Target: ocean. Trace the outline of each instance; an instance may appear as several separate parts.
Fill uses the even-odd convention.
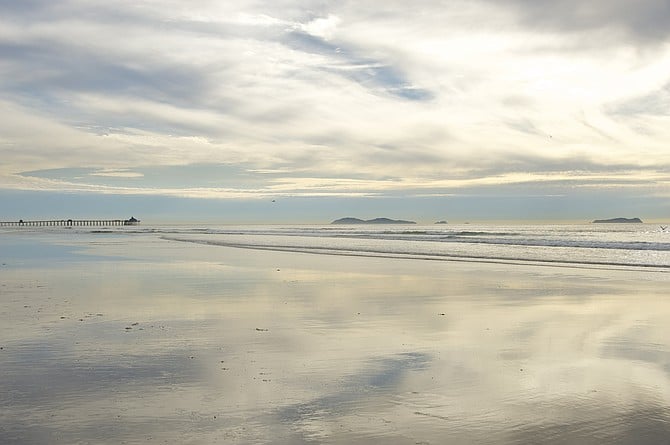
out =
[[[670,232],[655,225],[628,225],[593,224],[589,225],[548,225],[486,226],[466,225],[437,228],[433,226],[357,226],[335,227],[331,226],[221,229],[217,228],[193,228],[185,232],[167,233],[163,237],[175,240],[206,243],[211,245],[346,255],[370,255],[406,258],[441,260],[498,261],[581,266],[629,268],[646,267],[662,269],[670,267]]]
[[[519,225],[477,225],[473,224],[453,225],[323,225],[226,226],[210,224],[164,225],[102,228],[96,227],[55,228],[55,233],[70,232],[87,234],[151,234],[166,240],[242,248],[300,252],[336,255],[373,256],[451,261],[495,261],[528,264],[543,264],[572,267],[633,268],[650,268],[662,271],[670,267],[670,230],[665,226],[649,224]]]

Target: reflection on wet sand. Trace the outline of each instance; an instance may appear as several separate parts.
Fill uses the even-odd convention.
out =
[[[24,260],[20,266],[4,256],[0,276],[2,299],[0,322],[0,444],[84,443],[161,443],[390,444],[665,443],[670,435],[670,338],[666,321],[670,318],[666,274],[508,265],[344,257],[257,251],[175,243],[139,237],[130,242],[115,239],[93,246],[85,239],[73,250],[64,249],[57,265]]]

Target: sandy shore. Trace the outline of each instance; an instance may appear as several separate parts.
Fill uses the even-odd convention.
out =
[[[26,237],[0,236],[0,364],[0,443],[7,444],[148,444],[272,443],[391,444],[663,443],[670,435],[670,306],[668,273],[349,257],[249,250],[164,241],[154,236],[52,235]]]

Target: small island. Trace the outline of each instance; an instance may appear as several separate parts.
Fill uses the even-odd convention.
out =
[[[435,222],[435,224],[447,224],[447,221],[445,220],[442,220]]]
[[[595,220],[591,223],[642,223],[642,220],[639,218],[624,218],[620,217],[618,218],[607,219],[599,220],[601,219]]]
[[[364,220],[357,218],[349,217],[345,217],[331,222],[331,224],[417,224],[413,221],[397,220],[386,218],[377,218],[368,220]]]

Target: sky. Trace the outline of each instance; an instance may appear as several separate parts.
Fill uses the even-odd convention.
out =
[[[145,221],[214,221],[224,223],[326,223],[339,217],[390,217],[429,223],[436,221],[580,221],[621,216],[653,221],[670,220],[670,2],[666,0],[502,0],[334,1],[324,0],[226,1],[122,0],[107,3],[78,0],[0,0],[0,220],[135,216]]]

